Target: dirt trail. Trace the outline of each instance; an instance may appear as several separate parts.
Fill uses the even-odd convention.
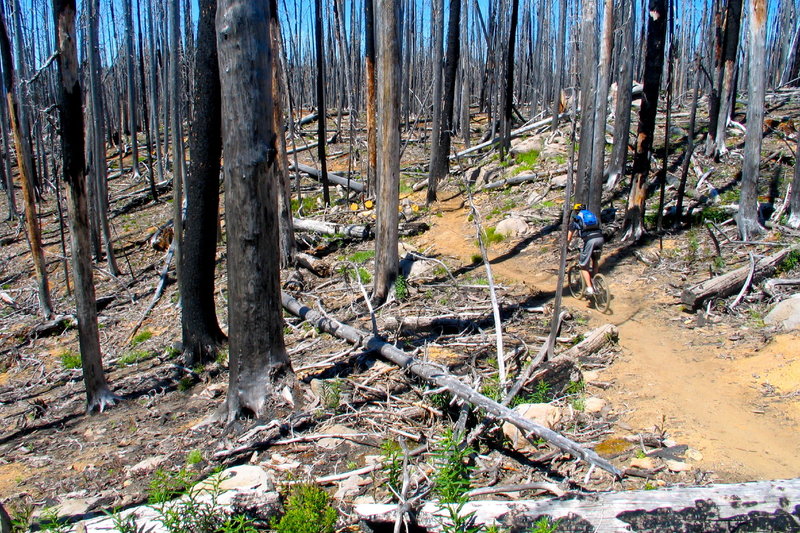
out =
[[[714,479],[727,482],[800,477],[800,397],[797,393],[800,382],[800,356],[797,352],[798,335],[778,335],[765,346],[757,327],[737,331],[723,322],[696,328],[695,318],[678,310],[674,297],[667,293],[666,282],[649,276],[642,264],[625,260],[606,273],[611,282],[613,296],[611,314],[603,315],[587,307],[585,303],[565,295],[564,305],[589,315],[590,327],[610,322],[619,326],[623,355],[600,374],[600,380],[614,383],[610,389],[594,392],[608,400],[620,416],[617,426],[620,435],[663,427],[672,439],[701,452],[695,464],[700,470],[714,472]],[[531,241],[514,255],[507,253],[517,242],[501,243],[490,252],[490,258],[503,257],[492,265],[494,277],[501,283],[525,284],[532,292],[552,293],[557,282],[554,257],[555,235]],[[474,226],[460,200],[453,199],[440,204],[442,216],[432,217],[433,227],[417,244],[468,264],[475,251]]]

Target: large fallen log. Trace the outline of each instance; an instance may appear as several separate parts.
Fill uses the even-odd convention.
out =
[[[350,188],[352,190],[358,192],[363,192],[365,188],[364,184],[358,180],[349,179],[329,171],[327,173],[328,181],[335,184]],[[313,167],[301,164],[290,163],[289,168],[291,170],[295,170],[306,173],[318,180],[321,180],[321,172]]]
[[[698,307],[707,299],[713,297],[723,298],[731,295],[739,290],[747,279],[751,269],[749,265],[702,282],[683,290],[680,301],[693,309]],[[756,262],[754,267],[753,282],[757,281],[773,270],[794,250],[800,249],[799,245],[790,248],[786,248],[772,255],[762,258]]]
[[[529,531],[541,517],[549,517],[552,523],[558,522],[558,531],[655,531],[666,532],[689,531],[797,531],[800,518],[800,479],[731,484],[719,484],[700,487],[677,487],[658,490],[625,491],[567,495],[563,497],[536,500],[498,501],[469,501],[459,512],[463,516],[473,513],[475,525],[497,525],[500,530]],[[449,523],[449,513],[444,505],[436,501],[427,503],[415,513],[417,525],[432,531],[441,531],[443,524]],[[396,516],[397,504],[356,504],[354,511],[367,524],[394,523]]]
[[[365,240],[374,237],[372,225],[340,224],[309,219],[295,218],[293,221],[294,229],[298,231],[304,231],[333,236],[342,235],[352,238]],[[418,234],[428,230],[429,226],[423,222],[407,222],[399,224],[398,229],[399,234],[403,236],[410,236]]]
[[[306,320],[322,331],[329,333],[368,350],[377,352],[383,357],[415,375],[446,389],[452,394],[472,405],[480,408],[495,419],[509,422],[522,430],[527,435],[532,434],[549,442],[563,451],[603,469],[618,477],[622,474],[620,470],[594,452],[563,436],[558,433],[524,418],[512,410],[480,394],[438,366],[418,360],[389,343],[367,333],[327,317],[303,305],[286,293],[282,293],[282,303],[284,308],[293,314]]]
[[[295,231],[304,231],[318,233],[326,235],[342,235],[353,238],[365,240],[372,236],[372,227],[365,225],[339,224],[309,219],[294,218],[293,223]]]

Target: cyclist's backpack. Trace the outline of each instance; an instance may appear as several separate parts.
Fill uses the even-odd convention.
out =
[[[600,224],[598,218],[591,211],[583,209],[578,215],[583,224],[583,230],[600,229]]]

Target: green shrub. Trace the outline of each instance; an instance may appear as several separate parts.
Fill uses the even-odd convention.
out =
[[[285,504],[285,512],[279,521],[273,521],[272,527],[279,533],[333,533],[337,517],[337,511],[332,507],[328,494],[317,486],[309,484],[300,484],[295,487]]]
[[[401,489],[401,480],[403,465],[403,457],[400,445],[394,440],[386,440],[381,445],[382,469],[387,478],[387,483],[391,491],[395,494],[399,494]]]
[[[203,459],[202,454],[199,450],[195,450],[190,451],[187,455],[186,462],[187,465],[194,465],[200,463]]]
[[[149,485],[148,492],[148,504],[162,504],[178,496],[182,495],[191,484],[191,476],[186,470],[182,469],[176,472],[171,472],[158,468],[154,473]]]
[[[127,352],[119,359],[118,364],[121,368],[129,365],[135,364],[153,357],[154,353],[148,350],[132,350],[134,351]]]
[[[369,250],[357,251],[350,255],[349,261],[359,264],[363,263],[375,257],[375,253],[374,249]]]
[[[395,281],[394,285],[395,295],[398,300],[403,300],[407,298],[409,294],[408,286],[406,278],[402,275],[398,275]]]
[[[131,346],[136,346],[150,339],[153,335],[152,331],[148,330],[143,330],[133,337],[131,341]]]
[[[470,486],[470,473],[475,468],[468,463],[469,458],[474,452],[473,448],[461,446],[461,438],[448,428],[437,443],[434,453],[434,458],[436,465],[434,476],[434,490],[442,503],[458,503],[465,500],[465,495]]]
[[[778,265],[777,270],[778,273],[785,273],[793,271],[800,265],[800,251],[796,250],[793,250],[784,258],[782,262]]]
[[[81,359],[81,355],[72,350],[69,349],[62,352],[59,356],[59,358],[64,369],[80,369],[82,365]]]

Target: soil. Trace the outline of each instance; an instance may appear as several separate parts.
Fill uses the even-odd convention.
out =
[[[85,499],[91,511],[144,502],[156,471],[173,472],[183,469],[195,480],[222,466],[248,461],[265,466],[279,479],[305,479],[370,465],[388,437],[424,441],[458,419],[457,406],[433,403],[426,387],[386,364],[287,316],[286,341],[295,369],[308,390],[306,406],[314,418],[289,434],[308,437],[254,446],[241,453],[225,453],[254,441],[247,432],[265,421],[244,420],[228,427],[203,423],[224,400],[227,386],[226,360],[197,369],[183,368],[179,354],[180,320],[176,287],[172,282],[133,340],[130,335],[153,297],[165,253],[150,246],[148,237],[172,215],[169,192],[159,204],[147,203],[112,217],[121,276],[112,278],[104,261],[95,270],[98,297],[110,300],[98,315],[107,377],[122,402],[102,414],[86,416],[81,371],[65,368],[65,355],[78,352],[77,331],[68,319],[42,332],[31,263],[24,234],[15,221],[3,223],[0,289],[4,294],[0,330],[0,499],[18,513],[68,499]],[[563,305],[572,314],[561,335],[575,337],[609,322],[620,328],[617,346],[600,354],[603,360],[583,369],[587,387],[581,395],[606,399],[609,407],[593,418],[573,411],[568,400],[558,400],[570,414],[561,431],[591,447],[618,437],[657,435],[663,445],[686,445],[689,471],[658,469],[646,477],[617,480],[558,455],[539,476],[579,489],[638,488],[655,479],[658,484],[728,482],[800,477],[800,359],[797,333],[780,333],[764,326],[762,318],[772,302],[756,288],[733,313],[719,300],[699,313],[686,312],[680,302],[680,291],[695,282],[747,264],[747,252],[772,253],[770,246],[724,245],[724,265],[715,260],[712,241],[701,226],[648,237],[634,247],[613,239],[605,245],[601,272],[608,278],[613,296],[609,313],[602,313],[565,291]],[[378,317],[472,312],[487,320],[470,333],[385,333],[408,348],[425,347],[429,357],[472,379],[491,369],[493,334],[483,264],[474,264],[476,231],[460,181],[454,179],[443,186],[440,202],[425,209],[424,193],[403,193],[408,218],[428,223],[430,230],[404,240],[421,253],[443,261],[460,286],[451,288],[448,274],[409,281],[409,298],[384,306]],[[529,221],[529,232],[489,246],[490,263],[502,304],[513,311],[504,326],[510,345],[537,351],[549,319],[523,309],[551,305],[557,287],[559,231],[552,228],[561,216],[562,189],[545,187],[547,180],[474,196],[485,228],[507,215],[519,215]],[[331,316],[369,330],[369,316],[356,286],[343,275],[338,261],[370,248],[372,243],[345,243],[304,236],[309,251],[325,257],[336,273],[328,280],[305,272],[301,299],[318,302]],[[530,480],[539,467],[536,457],[508,451],[495,440],[482,448],[475,482],[491,483]],[[41,214],[51,289],[57,310],[66,315],[73,304],[65,286],[57,208],[51,193],[46,194]],[[146,184],[125,173],[111,180],[112,212],[147,192]],[[224,330],[228,319],[224,245],[218,247],[217,312]],[[369,222],[371,212],[361,205],[352,213],[346,202],[326,214],[330,220]],[[358,493],[334,492],[345,501],[367,494],[379,500],[388,494],[382,483],[365,477]],[[540,161],[542,175],[563,165],[563,153]],[[423,149],[411,143],[404,155],[404,164],[425,159]],[[736,157],[718,169],[719,182],[735,174]],[[612,458],[621,469],[630,465],[635,449]],[[409,185],[423,176],[408,166],[402,178]],[[489,163],[497,175],[511,175],[515,168]],[[275,409],[274,419],[288,423],[290,413]],[[357,431],[352,439],[321,437]],[[735,240],[735,226],[729,223],[721,228]],[[786,238],[772,230],[764,240]],[[539,454],[547,455],[548,445],[539,443]],[[186,462],[193,450],[202,460]],[[773,139],[775,148],[785,147],[782,139]],[[305,194],[315,186],[304,181]]]

